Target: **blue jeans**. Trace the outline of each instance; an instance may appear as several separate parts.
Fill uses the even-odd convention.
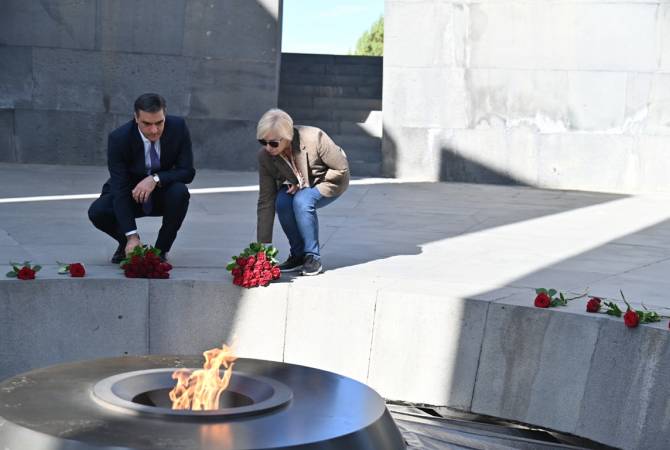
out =
[[[276,198],[276,210],[281,226],[289,241],[291,254],[298,257],[310,254],[320,259],[320,252],[318,234],[318,220],[316,209],[323,207],[334,201],[338,197],[324,197],[316,187],[302,189],[293,194],[287,194],[287,186],[281,186]]]

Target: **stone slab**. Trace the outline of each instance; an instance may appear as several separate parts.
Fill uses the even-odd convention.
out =
[[[276,72],[263,63],[244,61],[232,61],[224,59],[198,59],[193,62],[193,72],[191,80],[190,118],[226,119],[257,121],[264,112],[277,105],[277,95],[278,78]]]
[[[33,52],[34,104],[35,109],[78,111],[92,113],[105,112],[104,91],[105,75],[102,67],[103,55],[98,52],[64,49],[42,48],[34,48]]]
[[[503,301],[491,304],[488,311],[487,320],[472,406],[473,412],[495,416],[502,416],[521,421],[552,424],[551,428],[570,433],[577,428],[582,398],[586,388],[588,369],[598,336],[598,328],[585,316],[581,321],[570,315],[524,306],[512,306]],[[532,301],[532,294],[523,298],[528,306]]]
[[[236,354],[246,357],[276,360],[282,360],[284,341],[287,292],[288,286],[283,283],[275,284],[267,288],[247,292],[233,285],[228,277],[222,281],[170,281],[166,283],[161,280],[152,281],[150,287],[150,314],[148,322],[151,354],[200,354],[205,350],[220,346],[224,343],[234,345]]]
[[[292,285],[289,291],[286,330],[285,361],[332,371],[365,382],[367,381],[376,301],[376,293],[374,289],[363,289],[349,290],[344,287],[334,290],[320,285],[316,280],[308,280],[299,285]]]
[[[16,162],[16,157],[14,145],[14,111],[10,110],[0,109],[0,161],[5,162]]]
[[[251,2],[246,0],[230,0],[223,2],[213,2],[202,0],[187,1],[185,16],[185,31],[183,49],[183,54],[188,56],[222,58],[233,60],[246,60],[270,63],[267,70],[272,72],[281,52],[277,9],[278,1]]]
[[[465,301],[435,292],[431,295],[387,290],[381,290],[378,296],[375,314],[375,326],[370,363],[369,384],[379,391],[384,397],[397,400],[402,399],[418,403],[431,403],[466,410],[470,410],[486,316],[487,303],[475,300]]]
[[[654,30],[656,26],[657,5],[646,3],[620,2],[613,3],[573,2],[555,2],[548,4],[515,1],[509,2],[489,2],[473,4],[469,9],[470,63],[472,67],[494,67],[503,68],[601,70],[646,72],[655,70],[657,66],[655,35],[652,31],[642,33],[638,30]],[[620,23],[626,23],[628,27],[621,27]]]
[[[61,362],[113,356],[146,354],[149,350],[146,324],[148,316],[147,282],[120,280],[97,280],[93,282],[87,279],[39,280],[27,281],[9,280],[0,284],[0,357],[3,362],[0,366],[0,379],[28,370]]]
[[[217,119],[187,119],[188,124],[191,134],[193,144],[195,164],[196,167],[237,169],[242,170],[253,170],[257,165],[257,156],[258,144],[255,139],[257,120],[252,121]]]
[[[625,449],[662,449],[667,447],[667,399],[657,394],[668,389],[670,348],[667,337],[668,331],[666,326],[658,325],[628,329],[618,320],[603,319],[599,331],[597,345],[591,359],[586,386],[583,396],[578,425],[575,429],[575,434],[587,433],[594,440]]]
[[[0,46],[0,61],[3,61],[3,68],[0,72],[0,108],[4,108],[29,107],[32,103],[34,81],[32,76],[33,70],[32,49],[28,47],[4,46]]]
[[[384,63],[385,67],[401,66],[406,67],[461,66],[464,60],[467,39],[465,35],[464,17],[460,14],[463,10],[462,6],[454,2],[431,1],[427,2],[412,2],[387,0],[385,4],[384,18],[385,22],[384,50]]]
[[[51,1],[47,2],[38,0],[8,0],[3,2],[3,11],[11,11],[11,15],[4,13],[0,16],[0,45],[10,45],[69,48],[82,49],[93,49],[95,45],[95,22],[97,1]]]
[[[105,51],[151,54],[163,54],[180,55],[182,51],[186,0],[153,0],[134,3],[130,9],[129,4],[121,0],[112,0],[99,2],[96,26],[98,49]]]
[[[188,115],[190,102],[189,86],[191,85],[191,59],[186,57],[169,55],[110,52],[103,52],[102,57],[102,71],[104,79],[105,110],[113,113],[126,114],[132,114],[135,99],[140,95],[147,92],[158,92],[166,98],[168,113],[178,115]]]
[[[15,135],[16,159],[20,162],[61,164],[65,163],[74,164],[106,164],[106,156],[107,134],[113,130],[112,117],[104,113],[71,112],[65,111],[41,110],[15,110]]]

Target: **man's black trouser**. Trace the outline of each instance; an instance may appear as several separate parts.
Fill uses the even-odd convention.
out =
[[[164,188],[158,187],[152,192],[152,210],[149,216],[162,216],[163,220],[155,245],[164,254],[169,252],[185,217],[188,209],[190,195],[184,183],[175,182]],[[95,227],[106,233],[116,240],[120,245],[125,246],[126,240],[126,235],[120,231],[113,207],[113,195],[109,193],[104,193],[91,204],[88,212],[89,218]],[[136,218],[148,216],[144,212],[141,204],[134,202],[133,214]]]

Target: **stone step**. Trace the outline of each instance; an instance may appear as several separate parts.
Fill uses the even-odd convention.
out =
[[[297,73],[290,76],[288,80],[284,77],[280,83],[301,84],[305,85],[330,86],[336,85],[341,86],[350,86],[354,87],[365,86],[382,86],[382,76],[368,75],[350,75],[328,74]]]
[[[318,85],[292,84],[288,78],[280,84],[279,94],[280,98],[309,96],[314,97],[349,97],[382,99],[382,87],[380,83],[378,86],[340,86],[334,85],[330,86],[324,85]]]
[[[368,152],[372,154],[378,153],[381,157],[381,148],[382,146],[381,139],[376,137],[368,136],[342,135],[335,134],[329,135],[333,140],[333,141],[346,150],[350,149],[353,151],[361,151]]]
[[[366,162],[355,160],[349,160],[350,174],[353,177],[382,177],[382,167],[381,162]]]
[[[365,122],[374,111],[347,109],[318,109],[296,107],[284,108],[288,114],[290,114],[296,124],[310,125],[313,122],[318,120],[329,121]]]
[[[323,64],[349,64],[366,65],[381,66],[383,63],[383,57],[367,56],[341,55],[307,54],[293,53],[282,53],[282,65],[290,65],[306,63],[310,64],[314,63]]]
[[[301,96],[284,96],[280,95],[278,103],[282,109],[294,107],[320,109],[339,109],[362,110],[368,111],[375,110],[381,110],[382,104],[382,99],[342,97],[323,97]]]
[[[295,123],[299,125],[308,125],[317,127],[323,130],[330,136],[339,135],[358,136],[380,138],[382,137],[382,130],[381,123],[377,124],[376,121],[358,122],[336,121],[318,120],[314,120],[307,123]]]
[[[287,79],[296,74],[319,74],[323,75],[327,74],[342,75],[354,75],[381,76],[383,71],[382,64],[375,65],[367,64],[332,64],[306,61],[298,63],[290,63],[282,62],[280,73],[282,78]]]

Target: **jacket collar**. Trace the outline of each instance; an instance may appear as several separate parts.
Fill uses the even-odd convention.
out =
[[[300,130],[294,127],[294,134],[293,139],[291,145],[293,155],[296,166],[298,170],[301,174],[306,183],[309,185],[309,176],[307,155],[306,146],[300,137]]]

